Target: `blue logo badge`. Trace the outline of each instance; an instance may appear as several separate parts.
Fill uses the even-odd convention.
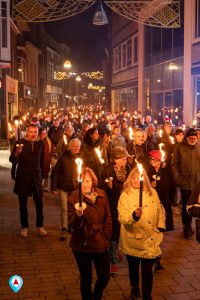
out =
[[[18,293],[21,288],[23,284],[23,280],[20,276],[16,275],[12,275],[14,276],[10,277],[9,282],[10,287],[14,293]]]

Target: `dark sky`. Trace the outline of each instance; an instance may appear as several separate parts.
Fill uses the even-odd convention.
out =
[[[58,21],[46,23],[45,25],[49,33],[60,42],[66,43],[71,49],[71,57],[72,61],[80,71],[90,71],[95,70],[102,69],[102,59],[106,57],[105,51],[105,47],[107,47],[108,41],[108,26],[96,26],[92,24],[92,20],[94,13],[96,9],[96,5],[93,5],[92,7],[84,12],[73,17]],[[110,11],[105,8],[108,15]]]

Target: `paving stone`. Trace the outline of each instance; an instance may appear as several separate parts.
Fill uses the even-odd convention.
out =
[[[52,300],[81,300],[80,291],[80,276],[71,250],[69,246],[70,235],[69,233],[65,242],[60,242],[60,210],[58,198],[50,193],[45,193],[43,198],[44,204],[45,227],[49,235],[43,238],[39,237],[35,224],[35,208],[32,198],[29,199],[28,204],[30,227],[28,231],[28,239],[20,238],[19,207],[17,196],[13,192],[14,183],[10,178],[10,168],[11,164],[8,161],[8,151],[1,150],[0,155],[0,229],[0,300],[11,300],[15,299],[22,300]],[[153,300],[181,300],[196,299],[200,300],[200,245],[195,239],[195,235],[189,240],[185,240],[182,233],[181,216],[174,216],[175,229],[174,232],[169,232],[164,234],[164,241],[162,245],[162,262],[165,270],[154,273]],[[118,275],[112,276],[104,294],[103,300],[124,300],[129,298],[130,292],[130,288],[126,258],[120,263]],[[21,275],[24,281],[24,285],[18,294],[14,294],[8,285],[9,277],[15,274]],[[93,287],[96,277],[94,273],[93,280]]]

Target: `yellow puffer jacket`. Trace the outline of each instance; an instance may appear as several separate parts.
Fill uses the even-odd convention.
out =
[[[120,197],[118,204],[118,218],[121,225],[119,248],[122,251],[126,254],[142,258],[146,258],[153,259],[161,254],[160,244],[162,243],[163,239],[163,234],[157,229],[160,228],[165,229],[165,212],[163,207],[156,192],[153,188],[151,196],[146,192],[143,191],[142,214],[141,218],[137,221],[133,220],[132,214],[139,206],[139,189],[133,189],[132,187],[128,193],[123,192]]]

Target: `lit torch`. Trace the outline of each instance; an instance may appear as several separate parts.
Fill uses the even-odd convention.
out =
[[[170,136],[169,137],[169,138],[172,144],[176,143],[174,141],[174,137]]]
[[[8,123],[8,129],[12,134],[12,130],[11,125],[12,124]]]
[[[195,118],[192,123],[194,128],[196,128],[197,122],[197,120]]]
[[[79,198],[79,208],[82,208],[82,176],[81,174],[82,170],[82,166],[83,162],[80,158],[76,158],[75,161],[77,165],[78,171],[78,182]]]
[[[65,134],[64,133],[63,138],[64,144],[67,145],[67,138]]]
[[[108,182],[113,180],[113,178],[109,176],[109,175],[106,168],[104,159],[102,157],[101,150],[99,148],[95,148],[95,151],[98,157],[101,164],[103,165],[106,176],[107,177],[105,181]]]
[[[182,130],[185,131],[186,129],[186,124],[182,124]]]
[[[159,145],[159,149],[161,153],[161,162],[164,162],[165,160],[165,153],[163,149],[162,149],[164,145],[165,144],[161,143]]]
[[[161,136],[162,138],[163,133],[164,132],[160,129],[158,132],[160,138]]]
[[[20,132],[20,121],[16,120],[14,122],[17,128],[18,140],[19,147],[21,145]]]
[[[143,208],[142,207],[142,199],[143,183],[143,169],[142,164],[141,164],[136,161],[138,169],[140,174],[139,176],[140,184],[139,199],[139,207]]]
[[[132,141],[133,139],[133,130],[131,126],[129,126],[129,136]]]

